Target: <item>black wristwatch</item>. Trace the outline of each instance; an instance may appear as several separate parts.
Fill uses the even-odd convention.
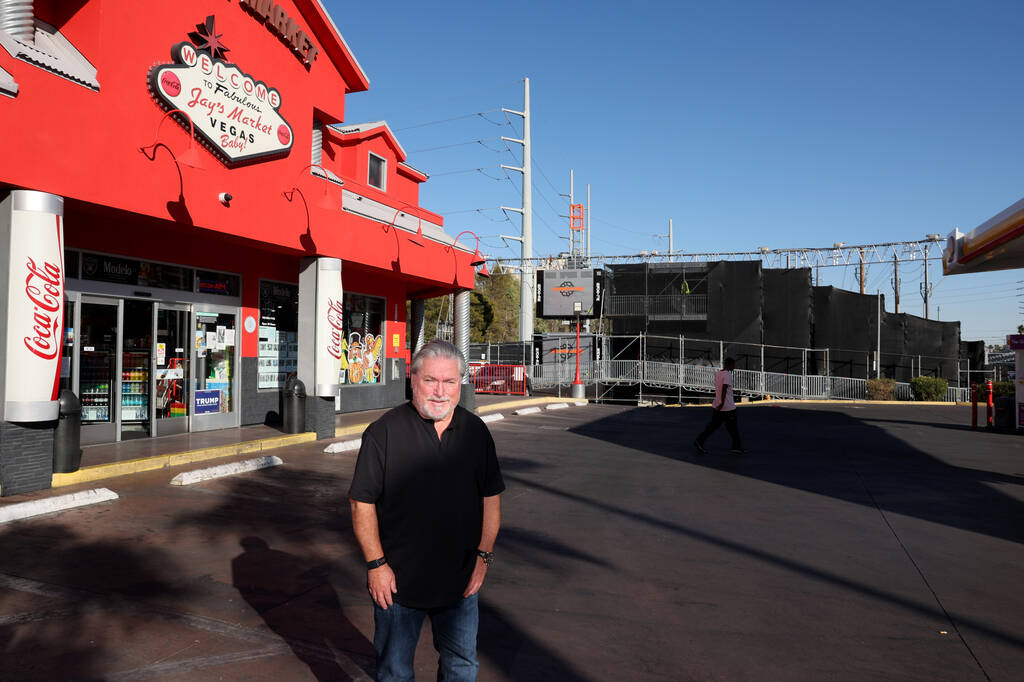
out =
[[[494,552],[488,552],[478,549],[476,554],[481,558],[482,558],[485,564],[490,565],[494,560]]]
[[[367,570],[372,570],[377,568],[387,563],[386,557],[381,557],[375,560],[366,562],[366,566]]]

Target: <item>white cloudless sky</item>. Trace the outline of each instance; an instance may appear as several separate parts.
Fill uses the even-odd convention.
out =
[[[520,205],[521,176],[498,166],[521,164],[521,147],[499,139],[522,137],[522,119],[499,110],[522,108],[523,77],[530,77],[534,176],[534,255],[567,251],[569,170],[574,168],[576,201],[583,203],[588,182],[591,187],[592,253],[609,255],[668,250],[668,220],[673,219],[675,251],[698,252],[862,244],[921,239],[927,234],[970,230],[1024,196],[1024,168],[1016,153],[1024,141],[1024,72],[1018,47],[1024,4],[1013,2],[728,2],[471,2],[358,4],[327,0],[323,3],[369,77],[371,90],[347,97],[347,123],[386,119],[409,154],[408,163],[432,176],[422,189],[421,205],[442,214],[449,234],[473,230],[487,255],[517,257],[520,249],[498,235],[519,235],[519,218],[496,207]],[[1020,323],[1024,270],[943,278],[939,262],[931,265],[931,317],[962,321],[962,339],[999,342]],[[901,266],[901,312],[923,315],[921,263]],[[868,291],[885,293],[888,311],[893,309],[892,266],[872,265],[868,271]],[[857,289],[855,269],[830,268],[821,272],[821,283]]]

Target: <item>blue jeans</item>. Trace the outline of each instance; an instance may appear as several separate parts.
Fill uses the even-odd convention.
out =
[[[432,609],[412,609],[395,603],[385,610],[374,603],[374,643],[377,665],[377,681],[384,682],[415,680],[414,656],[425,617],[430,616],[433,635],[433,644],[440,656],[437,680],[447,682],[475,681],[479,666],[476,656],[476,648],[479,619],[478,606],[478,595],[474,594],[449,607]]]

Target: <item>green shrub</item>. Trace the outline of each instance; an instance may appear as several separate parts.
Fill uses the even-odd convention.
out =
[[[1015,384],[1011,381],[993,382],[993,393],[994,397],[1000,397],[1004,396],[1015,397]],[[983,388],[981,392],[983,395]]]
[[[867,394],[869,400],[893,400],[895,385],[895,380],[887,378],[867,379]]]
[[[937,377],[919,376],[911,379],[910,383],[912,392],[915,400],[922,401],[944,401],[947,394],[948,382],[945,378]]]

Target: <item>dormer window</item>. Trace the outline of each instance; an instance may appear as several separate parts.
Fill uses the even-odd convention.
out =
[[[376,188],[386,192],[386,161],[385,159],[370,152],[368,158],[368,185]]]

